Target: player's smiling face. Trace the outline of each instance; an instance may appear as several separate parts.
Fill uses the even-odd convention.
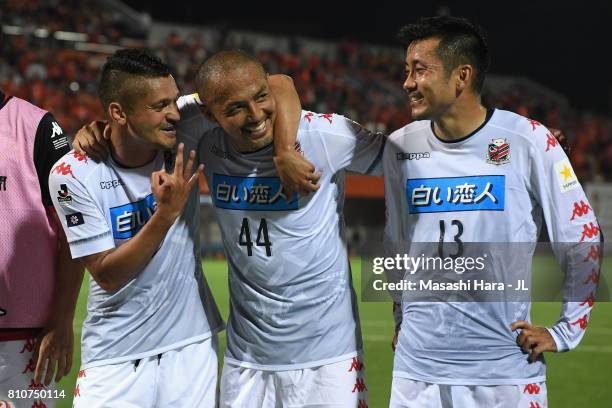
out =
[[[137,85],[140,89],[139,95],[134,97],[130,110],[126,114],[127,125],[130,133],[135,138],[156,149],[172,149],[176,143],[176,125],[180,118],[180,114],[176,102],[180,95],[173,76],[167,77],[148,78],[138,79],[141,83]]]
[[[407,48],[405,67],[406,79],[403,86],[407,93],[412,116],[414,120],[436,119],[445,113],[456,99],[455,89],[450,75],[447,75],[442,61],[436,52],[440,39],[432,38],[413,42]]]
[[[249,152],[257,150],[271,143],[273,139],[273,130],[275,118],[275,101],[270,91],[266,74],[255,64],[248,64],[244,66],[233,69],[217,82],[206,93],[207,106],[211,114],[221,127],[228,133],[235,148],[241,152]]]

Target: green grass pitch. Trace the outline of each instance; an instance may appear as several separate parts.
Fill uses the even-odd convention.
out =
[[[580,346],[570,353],[554,354],[547,355],[548,369],[548,390],[549,406],[557,408],[572,407],[609,407],[612,400],[612,386],[610,386],[610,375],[612,371],[612,302],[600,302],[595,304],[588,330]],[[393,355],[390,346],[393,326],[390,303],[360,302],[359,308],[364,338],[367,385],[369,393],[369,407],[376,408],[388,406]],[[72,396],[79,366],[81,326],[86,314],[86,282],[84,282],[77,308],[75,326],[75,347],[74,362],[71,374],[60,381],[58,388],[66,389],[66,399],[58,401],[57,408],[71,407]],[[207,278],[224,318],[228,315],[227,267],[225,261],[205,260],[204,267]],[[560,303],[534,303],[532,310],[532,319],[536,324],[549,325],[555,321],[560,309]],[[353,279],[356,290],[360,298],[360,270],[359,259],[352,259]],[[225,345],[225,331],[220,334],[220,359]],[[609,270],[612,259],[608,258],[604,263],[605,268]]]

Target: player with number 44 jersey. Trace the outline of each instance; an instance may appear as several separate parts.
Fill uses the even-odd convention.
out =
[[[385,136],[370,133],[357,124],[339,115],[302,112],[295,147],[323,174],[318,192],[289,197],[282,188],[273,161],[272,131],[276,109],[267,89],[264,70],[257,60],[240,52],[231,51],[218,53],[205,62],[198,75],[198,90],[205,102],[204,112],[221,126],[204,134],[199,151],[221,231],[229,268],[230,312],[227,331],[227,346],[221,383],[221,407],[327,406],[352,407],[366,405],[366,389],[360,357],[362,346],[356,298],[352,285],[346,244],[342,237],[345,168],[362,173],[379,172]],[[184,120],[186,126],[196,121]]]

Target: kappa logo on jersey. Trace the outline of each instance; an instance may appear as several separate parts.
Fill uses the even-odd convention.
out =
[[[66,217],[67,226],[69,227],[73,227],[84,224],[84,220],[83,216],[81,212],[76,212],[78,213],[67,214]]]
[[[52,141],[54,149],[58,150],[68,145],[68,140],[66,136],[58,137],[63,135],[63,130],[59,124],[55,120],[52,124],[52,130],[51,128],[52,133],[50,137]]]
[[[99,183],[100,187],[100,189],[113,189],[124,185],[122,180],[120,179],[114,179],[107,181],[103,181]]]
[[[0,176],[0,191],[6,191],[6,188],[7,176]]]
[[[51,172],[63,175],[71,175],[74,179],[74,175],[71,169],[71,165],[64,162],[58,164]]]
[[[554,169],[561,192],[565,192],[570,191],[578,187],[579,183],[577,178],[567,158],[559,161],[554,164]]]
[[[60,205],[68,205],[72,202],[72,198],[69,192],[66,184],[61,184],[60,186],[60,190],[57,191],[58,195],[57,200]]]
[[[63,130],[59,124],[55,121],[53,122],[52,123],[52,133],[51,138],[54,138],[63,134]]]
[[[430,152],[418,152],[414,153],[410,152],[411,153],[405,152],[397,152],[396,154],[396,158],[398,161],[409,160],[415,160],[426,159],[430,158]]]
[[[510,146],[505,139],[500,138],[498,139],[492,139],[492,143],[488,144],[488,152],[487,163],[491,164],[500,165],[504,164],[509,163]]]
[[[545,152],[547,152],[552,148],[556,147],[558,143],[557,139],[555,138],[553,134],[549,132],[549,133],[546,134],[547,140],[547,142]]]
[[[139,201],[111,208],[110,209],[113,237],[116,239],[128,239],[136,235],[151,217],[155,211],[157,207],[154,195],[151,193],[143,199]]]
[[[581,200],[580,203],[576,202],[574,202],[573,212],[570,221],[572,221],[577,217],[581,217],[589,213],[592,209],[588,204],[583,201],[585,200]]]
[[[233,210],[285,211],[294,210],[298,209],[298,200],[299,196],[295,194],[292,199],[288,201],[278,177],[239,177],[217,174],[213,174],[213,199],[216,207]]]
[[[407,200],[410,214],[444,212],[469,211],[503,211],[505,200],[505,175],[484,175],[479,176],[436,178],[408,179],[406,185]]]

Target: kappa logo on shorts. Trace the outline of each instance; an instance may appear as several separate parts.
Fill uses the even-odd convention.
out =
[[[239,177],[217,174],[213,174],[213,201],[216,207],[225,209],[236,210],[282,211],[296,210],[298,207],[298,200],[299,196],[295,193],[292,199],[288,201],[278,177]]]
[[[444,212],[471,211],[503,211],[505,200],[505,175],[484,175],[482,176],[450,177],[436,178],[407,179],[406,188],[407,200],[410,214]]]

